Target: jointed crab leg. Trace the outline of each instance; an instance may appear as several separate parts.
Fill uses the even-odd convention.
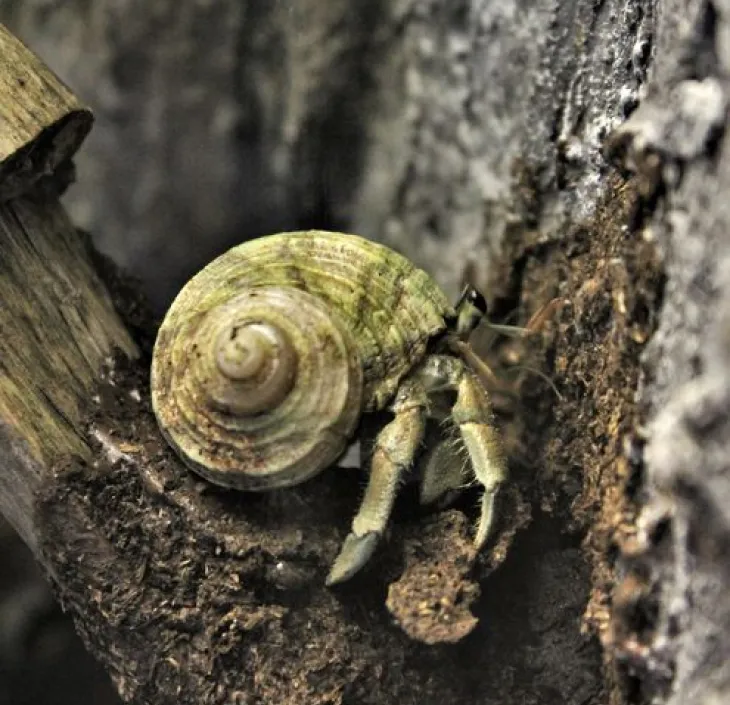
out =
[[[330,571],[326,584],[331,585],[348,580],[368,561],[375,549],[388,521],[402,474],[410,467],[422,441],[429,405],[428,394],[451,390],[456,391],[456,400],[450,412],[452,422],[459,429],[475,477],[484,488],[480,517],[475,536],[475,544],[478,548],[486,541],[492,522],[494,498],[506,475],[506,463],[487,394],[476,376],[463,360],[447,355],[430,355],[403,383],[391,408],[396,417],[377,434],[372,456],[372,467],[364,498],[343,546]],[[448,490],[452,483],[460,483],[461,477],[455,472],[453,462],[442,466],[432,462],[426,467],[430,477],[424,478],[424,486]]]
[[[506,476],[506,461],[499,434],[493,423],[493,417],[486,391],[466,368],[461,367],[459,382],[454,381],[457,386],[457,398],[452,414],[454,422],[459,428],[470,458],[473,471],[478,481],[484,488],[481,505],[481,514],[475,538],[477,548],[481,547],[487,539],[492,522],[494,499],[499,488]]]
[[[497,379],[494,373],[486,362],[476,354],[470,344],[454,337],[447,340],[447,347],[456,354],[464,359],[472,370],[477,375],[484,386],[492,385],[496,385]]]
[[[391,409],[394,413],[394,419],[382,428],[376,438],[372,455],[372,466],[364,497],[351,529],[329,573],[326,583],[332,585],[347,580],[365,565],[373,553],[389,519],[401,476],[411,465],[423,437],[428,399],[421,385],[414,381],[406,380],[401,386]]]
[[[487,393],[475,375],[463,360],[446,355],[434,355],[427,358],[417,372],[417,378],[422,381],[427,391],[434,392],[450,389],[456,391],[457,397],[451,412],[452,423],[458,428],[467,451],[472,469],[477,480],[484,488],[481,505],[481,513],[475,537],[475,545],[480,548],[485,542],[492,524],[494,498],[506,475],[506,460],[497,429],[494,425],[493,416]],[[438,467],[430,466],[428,472],[438,472]],[[433,479],[427,479],[423,481],[435,484]]]

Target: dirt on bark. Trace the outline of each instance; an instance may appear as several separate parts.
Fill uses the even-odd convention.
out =
[[[123,697],[135,702],[250,703],[601,703],[630,694],[630,679],[618,677],[613,660],[601,652],[600,641],[609,646],[608,601],[613,582],[612,554],[617,530],[631,534],[632,506],[627,499],[623,437],[636,421],[632,391],[636,388],[638,352],[653,326],[663,278],[651,243],[631,229],[641,203],[630,186],[616,179],[614,193],[593,223],[581,223],[559,243],[531,242],[529,231],[514,240],[506,254],[501,287],[493,287],[493,314],[499,318],[512,311],[522,323],[555,296],[565,302],[529,341],[504,341],[483,351],[503,382],[492,394],[510,458],[511,478],[499,498],[497,527],[486,551],[475,555],[469,538],[478,495],[469,489],[452,508],[434,512],[420,508],[410,487],[403,490],[386,540],[364,572],[337,590],[324,587],[324,578],[357,506],[365,477],[355,469],[332,468],[297,488],[268,493],[247,494],[215,488],[186,470],[162,440],[150,409],[147,367],[155,326],[133,286],[103,266],[120,310],[138,335],[145,353],[136,364],[115,360],[90,407],[88,433],[97,450],[95,462],[64,461],[57,482],[37,504],[47,530],[43,550],[58,570],[59,600],[71,611],[89,648],[109,669]],[[538,366],[546,378],[534,374],[520,365]]]

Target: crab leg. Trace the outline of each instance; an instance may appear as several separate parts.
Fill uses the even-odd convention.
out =
[[[421,384],[407,379],[402,385],[391,408],[395,418],[381,429],[375,440],[372,456],[372,466],[364,497],[352,524],[351,532],[347,536],[327,578],[327,586],[348,580],[367,563],[374,551],[389,519],[401,477],[411,465],[423,437],[428,400]]]
[[[421,380],[427,392],[433,393],[449,389],[456,391],[456,400],[451,410],[453,424],[458,428],[467,451],[473,472],[477,480],[484,488],[481,504],[481,513],[475,537],[475,545],[480,548],[487,539],[492,522],[494,499],[499,488],[506,476],[506,461],[497,429],[494,425],[491,407],[487,393],[476,376],[461,359],[445,355],[434,355],[427,358],[418,370],[417,379]],[[426,470],[430,473],[442,472],[450,474],[450,465],[440,469],[434,464],[429,464]],[[426,477],[423,482],[430,485],[439,484],[434,478]]]
[[[467,449],[476,478],[484,488],[481,505],[481,513],[475,538],[475,545],[480,548],[487,539],[492,523],[494,499],[499,488],[506,476],[506,461],[498,432],[493,423],[493,417],[490,404],[485,390],[468,370],[462,368],[462,375],[457,387],[457,398],[452,414],[454,421],[458,426]]]

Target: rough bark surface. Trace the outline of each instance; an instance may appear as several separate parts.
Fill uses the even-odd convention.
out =
[[[49,69],[8,31],[0,25],[0,88],[3,98],[0,110],[0,247],[3,253],[0,274],[0,324],[3,334],[0,344],[0,454],[3,470],[0,476],[0,509],[31,548],[37,548],[37,535],[34,529],[33,500],[51,464],[60,454],[83,454],[87,449],[80,429],[86,395],[93,392],[103,360],[117,349],[133,355],[135,346],[117,316],[107,294],[89,261],[89,247],[72,225],[58,200],[67,180],[65,165],[90,129],[91,114]]]
[[[730,3],[722,2],[667,3],[658,26],[654,74],[647,95],[615,140],[629,167],[636,170],[651,203],[655,205],[653,218],[645,220],[646,233],[656,240],[663,255],[667,278],[659,326],[643,357],[644,378],[640,394],[644,424],[644,492],[637,537],[627,545],[629,573],[620,588],[619,639],[646,695],[667,703],[721,703],[730,699],[730,602],[728,580],[730,450],[728,428],[730,405],[728,288],[730,284],[727,193],[730,177],[727,134],[728,72],[730,65]]]
[[[81,162],[74,212],[96,231],[100,245],[142,277],[160,305],[187,274],[226,245],[263,232],[314,225],[343,227],[392,244],[431,271],[452,295],[465,277],[487,286],[494,314],[523,322],[554,296],[566,301],[533,344],[501,344],[486,353],[506,384],[493,392],[511,459],[512,483],[500,506],[500,526],[490,550],[473,565],[462,507],[428,517],[402,501],[390,540],[366,575],[340,592],[325,591],[321,581],[359,495],[359,479],[332,470],[294,492],[251,500],[212,490],[185,472],[162,443],[149,413],[145,365],[111,368],[87,417],[97,453],[94,463],[63,463],[56,483],[39,497],[45,559],[58,575],[58,593],[93,652],[106,664],[123,696],[138,702],[549,703],[720,703],[730,697],[730,608],[727,567],[729,331],[725,137],[730,4],[717,1],[504,1],[201,3],[67,2],[57,6],[28,0],[5,3],[0,14],[97,108],[99,128]],[[611,170],[602,154],[608,135],[629,119],[607,146],[628,173]],[[558,390],[524,370],[513,376],[515,362],[541,367]],[[120,286],[116,304],[128,312],[131,292]],[[640,426],[641,440],[624,442]]]
[[[40,560],[42,535],[35,509],[38,494],[51,479],[51,466],[61,456],[89,454],[84,431],[87,398],[97,386],[103,361],[115,351],[135,355],[135,345],[121,322],[91,262],[89,242],[73,227],[58,199],[74,175],[70,159],[91,127],[91,113],[45,65],[7,30],[0,25],[0,252],[0,328],[3,332],[0,349],[0,511]],[[63,632],[42,633],[36,627],[54,613],[50,592],[29,579],[29,561],[6,549],[11,530],[3,523],[0,530],[3,571],[0,577],[0,702],[31,703],[42,679],[28,678],[44,661],[42,642],[53,649]],[[66,673],[81,672],[89,660],[66,660],[73,650],[64,650]],[[21,591],[8,592],[13,583],[22,585]],[[44,569],[52,576],[55,568],[47,562]],[[87,682],[93,689],[93,675]],[[71,636],[67,624],[65,638]]]

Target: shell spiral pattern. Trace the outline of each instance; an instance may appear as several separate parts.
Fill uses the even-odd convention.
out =
[[[336,461],[353,435],[362,411],[382,408],[412,365],[424,355],[428,340],[444,328],[444,318],[454,314],[448,302],[430,277],[392,250],[355,236],[317,231],[273,235],[244,243],[219,257],[189,281],[174,302],[160,328],[154,350],[151,379],[153,408],[163,434],[189,467],[216,484],[247,490],[265,490],[300,483]]]

